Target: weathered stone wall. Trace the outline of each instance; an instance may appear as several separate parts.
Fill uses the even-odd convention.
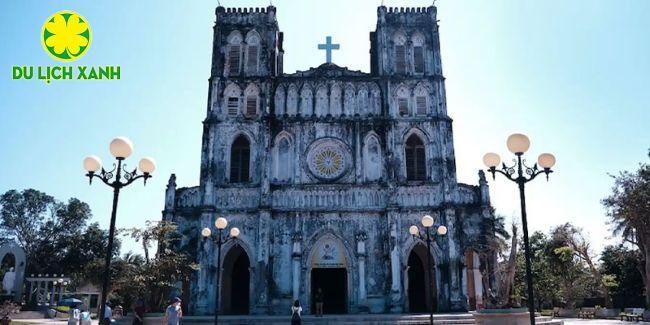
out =
[[[201,268],[191,285],[190,313],[211,314],[215,305],[216,270],[234,244],[242,247],[250,261],[250,312],[264,314],[285,313],[294,299],[300,299],[309,313],[311,296],[310,274],[316,247],[325,240],[341,244],[347,272],[348,312],[407,312],[408,257],[413,248],[425,242],[408,234],[409,225],[420,225],[421,216],[429,214],[448,227],[448,234],[434,241],[431,251],[435,266],[436,299],[439,311],[465,310],[467,306],[465,253],[486,237],[484,222],[490,215],[488,191],[484,176],[480,176],[479,186],[457,184],[451,122],[447,114],[435,7],[399,9],[378,8],[377,30],[371,34],[371,73],[355,71],[329,64],[290,74],[282,74],[282,34],[275,19],[276,8],[252,9],[218,8],[216,12],[211,80],[203,138],[200,186],[176,189],[175,176],[170,179],[162,218],[180,223],[184,246],[193,246]],[[199,229],[212,226],[218,216],[227,216],[230,227],[241,228],[240,238],[223,246],[222,261],[218,261],[215,244],[200,239]],[[230,178],[230,154],[233,141],[242,134],[250,142],[250,181],[234,184]],[[414,134],[425,144],[426,179],[418,181],[406,181],[405,141]],[[405,47],[405,71],[396,71],[395,44]],[[415,47],[422,47],[424,54],[423,71],[416,70]],[[249,60],[251,46],[259,46],[258,60]],[[233,73],[232,62],[241,64],[243,68]]]

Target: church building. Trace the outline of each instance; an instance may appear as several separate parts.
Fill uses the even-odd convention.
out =
[[[370,33],[370,72],[354,71],[330,62],[292,74],[283,72],[283,35],[276,19],[277,8],[227,8],[217,7],[206,116],[203,125],[200,178],[198,186],[177,188],[174,174],[167,187],[163,219],[178,223],[183,247],[193,253],[201,268],[183,289],[191,315],[214,315],[216,290],[220,290],[220,312],[224,314],[287,314],[294,300],[299,299],[306,313],[314,313],[314,297],[319,288],[323,295],[325,313],[393,313],[426,312],[430,306],[435,312],[464,311],[482,305],[493,259],[480,251],[494,234],[488,224],[492,217],[487,184],[482,171],[477,178],[478,186],[457,183],[451,118],[448,114],[435,6],[420,8],[378,8],[376,30]],[[224,243],[219,261],[215,242],[202,239],[201,229],[209,226],[214,234],[217,217],[229,220],[224,236],[232,226],[242,230],[238,237]],[[447,226],[447,234],[434,237],[429,251],[424,237],[409,235],[409,226],[416,225],[423,231],[422,216],[431,215],[437,225]],[[433,264],[431,280],[427,271],[428,256]],[[217,285],[217,268],[221,268],[221,283]],[[327,52],[334,47],[328,40]]]

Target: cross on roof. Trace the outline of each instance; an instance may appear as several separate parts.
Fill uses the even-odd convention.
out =
[[[332,50],[336,50],[340,49],[340,44],[332,44],[332,37],[330,36],[326,36],[326,43],[324,44],[318,44],[318,49],[321,50],[325,50],[326,52],[326,63],[332,63]]]

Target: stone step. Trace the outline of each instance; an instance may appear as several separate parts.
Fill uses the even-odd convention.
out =
[[[326,315],[322,317],[316,317],[312,315],[304,315],[302,318],[302,324],[327,325],[352,325],[367,324],[371,325],[390,324],[410,325],[423,324],[429,324],[429,314],[355,314],[353,315]],[[241,316],[219,316],[219,324],[242,325],[271,325],[290,324],[291,316],[254,316],[245,315]],[[439,325],[465,325],[474,324],[474,320],[471,314],[465,313],[460,314],[434,314],[434,324]],[[213,323],[213,317],[207,316],[190,316],[184,317],[183,324],[200,324]]]

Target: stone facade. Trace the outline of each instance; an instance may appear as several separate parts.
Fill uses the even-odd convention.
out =
[[[184,237],[183,245],[195,253],[201,267],[189,287],[189,312],[205,316],[214,313],[217,265],[222,268],[221,310],[226,313],[286,314],[293,299],[300,299],[307,313],[312,312],[315,287],[341,287],[339,312],[416,312],[415,304],[432,305],[439,311],[461,311],[482,299],[481,260],[472,249],[479,247],[486,234],[485,222],[491,215],[487,183],[481,173],[478,187],[457,183],[451,120],[447,113],[444,79],[442,75],[436,8],[378,8],[377,30],[370,33],[371,73],[353,71],[330,63],[292,74],[283,73],[283,36],[276,19],[276,7],[250,9],[217,7],[214,31],[212,66],[202,148],[200,186],[178,189],[173,174],[168,186],[163,219],[177,222]],[[423,240],[408,234],[409,225],[418,224],[425,213],[448,227],[448,235],[434,239],[430,252],[434,267],[434,286],[421,289],[408,282],[425,284],[422,270],[427,254]],[[212,226],[219,215],[227,217],[230,226],[241,228],[241,236],[223,245],[221,261],[217,261],[216,244],[201,239],[200,228]],[[436,301],[415,302],[433,290]]]

